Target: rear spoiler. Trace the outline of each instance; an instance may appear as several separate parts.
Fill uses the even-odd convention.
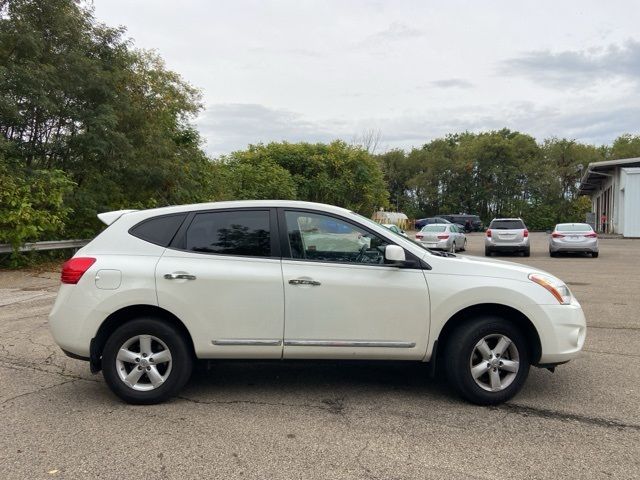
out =
[[[127,210],[122,210],[106,212],[98,214],[97,216],[104,224],[108,226],[112,224],[122,216],[128,213],[138,211],[133,209]]]

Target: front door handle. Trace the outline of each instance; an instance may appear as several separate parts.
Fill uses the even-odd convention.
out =
[[[320,286],[321,282],[309,279],[291,279],[290,281],[289,279],[289,284],[294,285],[301,285]]]
[[[168,273],[164,275],[164,279],[171,280],[179,279],[186,280],[195,280],[197,276],[193,275],[184,273]]]

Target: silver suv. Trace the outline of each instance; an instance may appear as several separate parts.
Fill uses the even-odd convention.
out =
[[[496,252],[511,252],[513,253],[522,252],[525,257],[530,257],[529,231],[521,218],[498,218],[492,220],[486,232],[485,239],[485,256],[490,256]]]

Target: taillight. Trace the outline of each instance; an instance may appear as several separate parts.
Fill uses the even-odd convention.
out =
[[[492,234],[491,229],[487,229],[486,234],[487,237],[491,238],[492,236]]]
[[[588,233],[584,235],[585,237],[592,238],[597,238],[597,234],[594,232],[590,233]]]
[[[554,238],[564,238],[564,235],[556,232],[554,232],[550,235]]]
[[[525,229],[523,233],[523,235],[525,238],[529,236],[529,233],[527,229]]]
[[[86,257],[77,257],[66,261],[63,265],[61,275],[61,282],[67,284],[77,284],[86,271],[96,262],[96,258]]]
[[[447,234],[445,235],[438,235],[437,238],[441,240],[448,239],[449,237],[449,235]]]

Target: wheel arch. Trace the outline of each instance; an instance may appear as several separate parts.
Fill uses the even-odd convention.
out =
[[[154,317],[159,318],[175,327],[180,331],[187,342],[193,358],[196,358],[194,345],[192,337],[189,331],[185,325],[180,319],[170,312],[160,307],[153,305],[140,304],[124,307],[110,314],[101,324],[95,336],[91,341],[90,350],[90,367],[92,372],[96,373],[102,369],[102,352],[109,336],[120,326],[134,319],[142,317]]]
[[[534,365],[538,363],[541,356],[542,349],[539,335],[535,326],[527,316],[517,309],[507,305],[496,303],[484,303],[466,307],[458,311],[447,320],[437,336],[438,348],[436,353],[438,365],[445,353],[447,340],[451,334],[457,327],[474,318],[485,315],[490,315],[499,316],[507,320],[513,320],[522,330],[527,340],[530,353],[531,363]]]

